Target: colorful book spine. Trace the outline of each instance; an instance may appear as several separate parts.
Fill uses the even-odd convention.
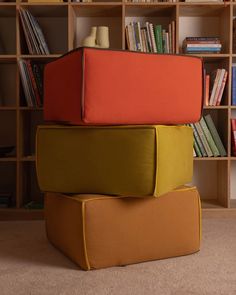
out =
[[[209,145],[205,135],[201,126],[199,122],[196,122],[194,125],[196,126],[197,132],[198,133],[204,147],[206,151],[208,157],[212,157],[213,155],[212,151]]]
[[[211,134],[218,149],[220,153],[221,157],[223,157],[227,155],[227,153],[221,140],[214,123],[212,119],[210,114],[204,116],[204,118],[206,122],[208,128]]]
[[[162,32],[162,26],[160,25],[156,25],[155,28],[155,36],[157,48],[157,52],[159,53],[163,53],[163,47]]]
[[[205,105],[208,106],[209,106],[209,100],[210,84],[210,75],[207,74],[205,77]]]
[[[203,117],[202,117],[199,123],[200,123],[201,126],[206,138],[209,145],[214,156],[215,157],[221,156],[220,155],[219,151],[215,143],[209,130]]]
[[[203,157],[207,157],[207,154],[205,149],[201,141],[196,128],[195,125],[196,124],[191,123],[190,126],[192,127],[193,131],[194,137],[199,148]]]

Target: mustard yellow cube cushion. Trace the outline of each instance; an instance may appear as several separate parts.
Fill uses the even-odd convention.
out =
[[[199,250],[200,246],[201,228],[201,212],[199,195],[195,187],[189,188],[185,187],[168,193],[159,198],[137,198],[124,196],[84,195],[77,195],[69,196],[64,194],[54,193],[45,193],[45,213],[47,236],[51,243],[82,268],[86,270],[123,265],[189,254],[193,253]]]
[[[41,190],[49,192],[74,193],[85,194],[90,193],[99,194],[141,196],[159,196],[179,186],[190,182],[192,178],[193,162],[192,150],[193,146],[193,139],[192,128],[185,126],[125,126],[101,127],[48,125],[39,127],[37,132],[36,155],[38,181]]]

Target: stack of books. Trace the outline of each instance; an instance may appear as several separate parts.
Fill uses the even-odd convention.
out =
[[[232,130],[231,134],[232,150],[232,155],[235,156],[236,156],[236,119],[231,119],[231,130]]]
[[[189,125],[193,128],[194,138],[194,156],[199,157],[219,157],[219,156],[223,157],[227,155],[226,151],[218,133],[210,114],[207,115],[202,117],[200,121],[196,123]]]
[[[19,13],[23,30],[25,37],[29,53],[38,55],[45,54],[50,54],[49,49],[42,31],[35,17],[26,9],[20,8]]]
[[[211,73],[211,75],[207,74],[205,76],[205,105],[208,106],[219,106],[221,103],[226,83],[228,75],[228,73],[226,69],[220,68]]]
[[[236,65],[233,65],[232,68],[232,105],[234,105],[235,107],[236,103]]]
[[[184,41],[183,42],[183,52],[191,54],[197,53],[201,54],[202,53],[220,53],[221,51],[222,45],[219,38],[217,37],[186,37]]]
[[[175,21],[172,21],[168,26],[168,30],[162,28],[162,25],[154,25],[146,21],[145,26],[141,26],[140,22],[132,22],[126,26],[126,38],[128,49],[132,51],[150,52],[159,53],[175,53],[176,49],[175,28]]]
[[[0,192],[0,208],[7,208],[11,206],[11,204],[12,194],[8,192]]]
[[[24,93],[26,101],[28,107],[41,107],[43,104],[43,65],[38,63],[34,61],[20,59],[19,62],[19,67],[21,80]]]

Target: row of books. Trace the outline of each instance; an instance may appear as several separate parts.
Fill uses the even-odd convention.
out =
[[[213,53],[220,53],[222,46],[222,45],[219,38],[217,37],[186,37],[183,42],[183,52],[188,53]]]
[[[231,127],[232,133],[231,137],[232,145],[232,155],[235,156],[236,156],[236,119],[234,118],[232,118],[231,121]]]
[[[47,44],[43,33],[39,24],[34,16],[26,9],[20,8],[19,11],[20,18],[24,34],[28,49],[29,53],[38,55],[45,54],[50,54],[49,49]]]
[[[194,156],[199,157],[219,157],[219,156],[223,157],[227,155],[226,151],[217,130],[213,121],[210,114],[203,116],[199,122],[189,125],[193,128],[194,138]]]
[[[168,26],[168,30],[163,29],[162,25],[154,25],[146,21],[145,26],[141,26],[140,22],[132,22],[126,26],[125,33],[126,31],[126,38],[128,49],[134,51],[148,52],[161,53],[174,53],[176,49],[175,42],[176,44],[175,33],[175,21],[172,21]]]
[[[38,63],[34,61],[20,59],[19,62],[19,69],[22,86],[27,105],[29,107],[41,107],[43,104],[43,65]]]
[[[205,105],[208,106],[217,106],[221,104],[222,99],[227,79],[228,75],[228,73],[225,69],[221,68],[223,69],[218,69],[212,72],[211,75],[207,74],[205,76]]]

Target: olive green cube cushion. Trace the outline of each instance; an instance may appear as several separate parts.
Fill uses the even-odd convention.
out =
[[[39,126],[37,133],[36,151],[37,171],[39,185],[42,191],[68,193],[86,193],[120,195],[158,196],[186,183],[190,182],[192,178],[193,160],[192,152],[193,148],[192,128],[184,126],[130,126],[96,127],[47,125],[49,126]]]

